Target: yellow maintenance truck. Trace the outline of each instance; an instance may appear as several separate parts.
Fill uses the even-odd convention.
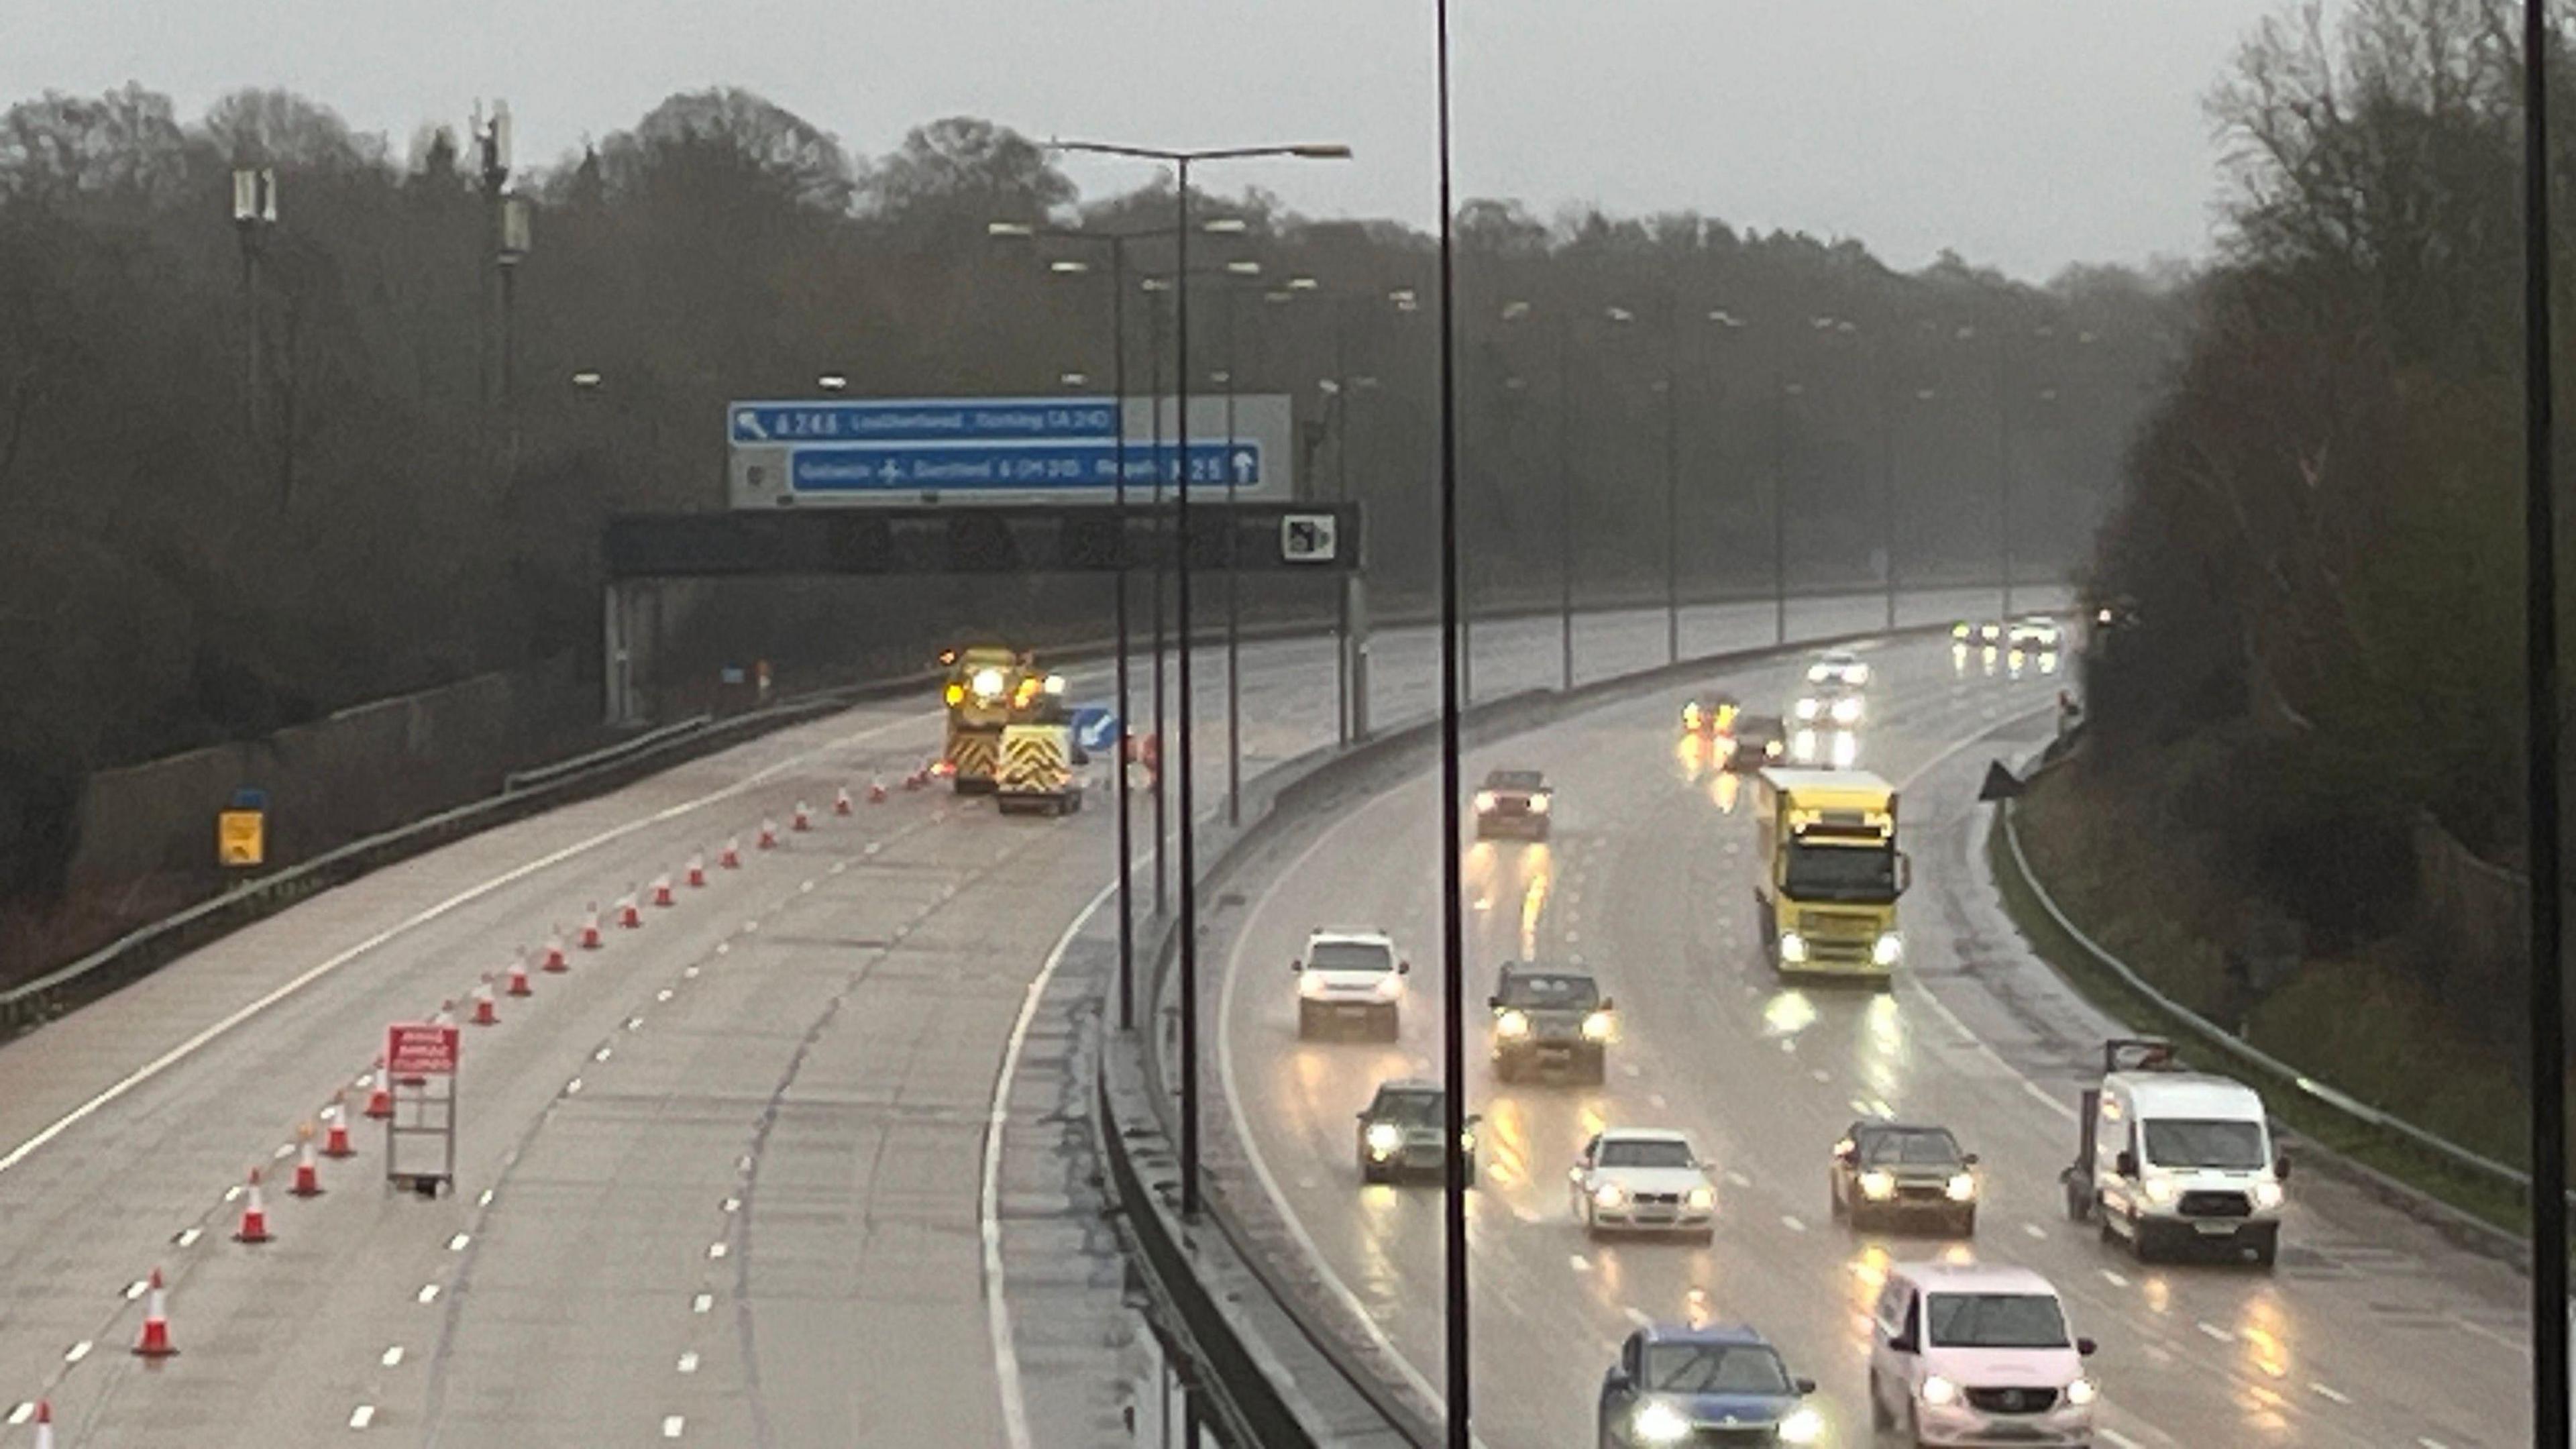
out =
[[[1007,725],[1002,736],[996,798],[997,809],[1003,813],[1029,812],[1062,815],[1081,810],[1086,782],[1077,767],[1084,761],[1071,727],[1056,710],[1052,719]]]
[[[1006,730],[1012,725],[1063,721],[1063,676],[1038,672],[1031,657],[1001,646],[972,646],[944,651],[940,660],[947,672],[942,693],[946,711],[946,739],[942,762],[957,794],[992,793],[996,789]]]
[[[1888,984],[1904,946],[1897,922],[1897,901],[1909,882],[1909,861],[1897,847],[1897,793],[1886,781],[1869,772],[1772,768],[1757,775],[1757,917],[1764,953],[1781,976],[1842,977]]]

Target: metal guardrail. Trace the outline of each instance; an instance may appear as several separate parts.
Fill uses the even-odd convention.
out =
[[[2529,1173],[2462,1146],[2319,1081],[2302,1070],[2255,1047],[2170,997],[2076,925],[2051,897],[2029,864],[2013,820],[2018,801],[2005,801],[1999,821],[2013,864],[2032,896],[2055,925],[2094,962],[2207,1045],[2240,1064],[2288,1084],[2304,1096],[2373,1129],[2390,1134],[2453,1165],[2508,1185],[2527,1199],[2531,1183]]]
[[[665,741],[695,733],[711,724],[715,716],[702,713],[649,731],[594,751],[522,770],[505,773],[501,792],[506,795],[538,787],[594,766],[624,758]]]

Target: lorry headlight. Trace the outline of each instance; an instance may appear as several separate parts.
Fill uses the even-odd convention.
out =
[[[1817,742],[1816,732],[1811,728],[1800,728],[1792,741],[1792,751],[1795,757],[1802,761],[1812,760],[1816,752]]]
[[[1946,1186],[1946,1195],[1952,1202],[1963,1203],[1972,1201],[1977,1196],[1977,1183],[1973,1174],[1965,1171],[1953,1174]]]
[[[2275,1210],[2281,1206],[2285,1197],[2284,1188],[2276,1181],[2262,1181],[2255,1184],[2252,1193],[2252,1200],[2256,1208],[2266,1211]]]
[[[1800,698],[1795,705],[1795,717],[1801,721],[1811,721],[1818,717],[1820,710],[1820,703],[1816,698]]]
[[[2159,1206],[2171,1205],[2179,1195],[2179,1190],[2170,1179],[2158,1176],[2146,1178],[2142,1184],[2145,1195],[2153,1203]]]
[[[1496,798],[1493,792],[1480,790],[1474,798],[1474,808],[1479,814],[1489,813],[1495,808]]]
[[[1662,1401],[1651,1401],[1639,1408],[1632,1420],[1632,1431],[1637,1440],[1650,1445],[1668,1445],[1681,1443],[1690,1433],[1692,1426],[1687,1418]]]
[[[1369,1125],[1365,1134],[1366,1145],[1374,1158],[1383,1160],[1394,1155],[1403,1146],[1404,1134],[1401,1128],[1393,1123],[1380,1122]]]
[[[1065,678],[1059,674],[1050,674],[1044,679],[1043,692],[1052,696],[1060,696],[1065,692],[1067,685]]]
[[[1476,1137],[1473,1128],[1462,1129],[1460,1144],[1463,1153],[1473,1154],[1476,1147]]]
[[[1857,758],[1857,736],[1849,732],[1842,732],[1835,736],[1832,751],[1832,763],[1835,768],[1842,769],[1853,768]]]
[[[989,666],[977,670],[971,677],[972,687],[978,696],[989,698],[999,695],[1004,688],[1004,677],[1000,670]]]
[[[1845,672],[1845,677],[1848,682],[1856,686],[1866,686],[1870,680],[1872,671],[1869,665],[1861,663],[1849,666]]]
[[[1518,1039],[1528,1036],[1530,1029],[1530,1022],[1525,1012],[1517,1009],[1506,1009],[1497,1016],[1496,1027],[1498,1035],[1505,1039]]]
[[[1543,814],[1550,813],[1552,797],[1547,794],[1539,794],[1531,797],[1528,805],[1534,813]]]
[[[1972,626],[1968,623],[1963,621],[1955,624],[1951,632],[1954,639],[1963,640],[1967,639],[1972,631]]]
[[[2088,1378],[2080,1377],[2067,1385],[2064,1391],[2064,1397],[2067,1404],[2074,1407],[2089,1407],[2098,1399],[2098,1386]]]
[[[1594,1189],[1591,1195],[1596,1206],[1615,1209],[1626,1205],[1629,1195],[1624,1187],[1615,1183],[1603,1183]]]
[[[1874,964],[1885,967],[1897,964],[1902,957],[1902,939],[1899,932],[1889,931],[1879,935],[1872,946],[1872,960]]]
[[[1713,1188],[1705,1184],[1688,1189],[1686,1204],[1691,1210],[1706,1211],[1713,1208],[1714,1198]]]
[[[1864,1196],[1873,1201],[1883,1201],[1893,1197],[1896,1189],[1895,1179],[1891,1173],[1883,1170],[1872,1169],[1861,1174],[1858,1181]]]
[[[1582,1035],[1590,1042],[1606,1042],[1611,1038],[1615,1022],[1608,1011],[1596,1010],[1587,1015],[1582,1024]]]
[[[1943,1407],[1957,1403],[1961,1396],[1959,1386],[1952,1381],[1940,1375],[1934,1374],[1926,1377],[1920,1386],[1919,1397],[1924,1404],[1936,1407]]]
[[[1854,696],[1835,700],[1831,710],[1832,719],[1837,723],[1847,725],[1859,722],[1862,714],[1862,701]]]
[[[1808,960],[1808,943],[1797,931],[1783,931],[1779,938],[1779,952],[1782,962],[1799,963]]]
[[[1794,1446],[1805,1446],[1817,1444],[1822,1440],[1824,1425],[1821,1415],[1812,1407],[1801,1405],[1780,1421],[1776,1435],[1781,1443]]]

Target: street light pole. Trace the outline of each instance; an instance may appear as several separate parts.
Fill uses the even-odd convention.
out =
[[[1773,465],[1771,472],[1772,573],[1775,608],[1775,643],[1785,645],[1787,637],[1788,592],[1786,578],[1785,476],[1787,444],[1788,399],[1804,392],[1801,383],[1783,381],[1774,373],[1774,393]]]
[[[1676,307],[1668,310],[1667,356],[1664,381],[1665,423],[1665,508],[1664,529],[1666,588],[1668,664],[1679,662],[1680,655],[1678,560],[1679,509],[1678,504],[1679,453],[1678,438],[1678,365],[1680,316]]]
[[[1574,638],[1576,549],[1574,532],[1576,515],[1573,500],[1571,432],[1573,386],[1571,365],[1572,317],[1569,312],[1558,317],[1558,375],[1559,391],[1557,457],[1558,468],[1561,690],[1572,691],[1575,677],[1575,642]]]
[[[277,223],[277,183],[273,168],[244,166],[233,169],[233,219],[240,243],[244,301],[246,435],[255,452],[262,427],[261,311],[259,297],[259,265],[263,235]]]
[[[1466,1197],[1470,1187],[1462,1145],[1465,1131],[1463,864],[1461,844],[1461,655],[1458,532],[1458,452],[1454,211],[1452,191],[1448,0],[1435,0],[1439,170],[1440,355],[1441,419],[1439,498],[1442,667],[1440,724],[1442,769],[1441,829],[1443,966],[1442,1013],[1446,1438],[1449,1449],[1471,1449],[1470,1297]]]

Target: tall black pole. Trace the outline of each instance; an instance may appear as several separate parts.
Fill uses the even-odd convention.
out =
[[[1892,632],[1897,626],[1899,580],[1898,559],[1898,518],[1894,437],[1894,416],[1896,405],[1893,371],[1885,355],[1880,353],[1875,371],[1879,421],[1882,522],[1884,549],[1885,627]]]
[[[1680,317],[1677,306],[1668,310],[1669,337],[1664,381],[1665,423],[1664,553],[1667,618],[1668,663],[1678,662],[1680,654],[1678,563],[1678,486],[1679,476],[1677,355],[1679,350]]]
[[[1226,374],[1225,424],[1227,440],[1223,462],[1227,508],[1225,569],[1227,588],[1226,646],[1228,770],[1227,775],[1227,819],[1229,827],[1240,825],[1241,762],[1239,664],[1240,618],[1240,579],[1237,558],[1238,531],[1235,526],[1238,480],[1235,467],[1238,364],[1236,323],[1237,287],[1230,282],[1225,288]]]
[[[1334,295],[1329,302],[1333,318],[1333,357],[1335,396],[1339,425],[1336,447],[1335,502],[1343,503],[1349,500],[1349,454],[1352,392],[1347,365],[1345,340],[1347,301]],[[1349,591],[1347,587],[1336,589],[1336,632],[1337,742],[1348,743],[1352,733]]]
[[[1115,580],[1116,687],[1119,736],[1115,755],[1117,812],[1117,890],[1119,915],[1118,1028],[1122,1033],[1134,1030],[1134,913],[1130,887],[1133,867],[1130,761],[1132,740],[1130,666],[1131,654],[1128,467],[1126,443],[1129,402],[1125,368],[1124,299],[1125,290],[1124,237],[1110,237],[1113,350],[1113,387],[1116,411],[1114,452],[1117,561]]]
[[[1194,805],[1194,638],[1191,578],[1194,554],[1190,517],[1189,389],[1188,158],[1177,158],[1175,298],[1176,397],[1175,452],[1178,462],[1174,516],[1178,679],[1177,873],[1179,953],[1182,1216],[1186,1221],[1197,1218],[1201,1206],[1199,1112],[1197,958]]]
[[[2530,996],[2534,1444],[2544,1449],[2568,1449],[2570,1442],[2570,1342],[2568,1305],[2566,1048],[2561,930],[2561,842],[2556,615],[2550,189],[2551,161],[2547,119],[2548,29],[2545,0],[2524,0],[2525,185],[2526,581],[2528,859],[2531,884]]]
[[[1575,664],[1574,631],[1576,550],[1574,540],[1575,514],[1573,499],[1571,433],[1573,385],[1571,367],[1572,316],[1563,314],[1559,319],[1558,344],[1558,375],[1559,387],[1557,461],[1559,519],[1558,542],[1559,549],[1561,689],[1570,692],[1574,686]]]
[[[1170,554],[1168,521],[1164,508],[1165,450],[1160,402],[1163,388],[1161,307],[1150,308],[1152,395],[1151,403],[1152,495],[1155,553],[1152,593],[1153,710],[1154,718],[1152,784],[1155,830],[1154,864],[1156,916],[1161,917],[1169,913],[1168,886],[1169,831],[1166,810],[1164,750],[1169,740],[1166,701],[1164,574]]]
[[[2001,616],[2008,621],[2012,615],[2013,558],[2012,551],[2012,478],[2013,464],[2006,324],[1998,323],[1996,332],[1994,389],[1997,433],[1997,473],[1999,558],[2001,571]]]
[[[1785,482],[1787,417],[1790,385],[1775,374],[1773,382],[1774,403],[1773,464],[1771,471],[1772,578],[1775,607],[1775,643],[1785,644],[1787,636],[1786,538],[1785,517]]]
[[[1443,1077],[1446,1436],[1450,1449],[1471,1449],[1468,1245],[1466,1218],[1465,1105],[1463,1018],[1466,962],[1462,906],[1460,713],[1461,657],[1458,528],[1458,447],[1455,328],[1455,273],[1447,0],[1435,0],[1439,119],[1441,467],[1439,489],[1442,666],[1440,727],[1442,767],[1441,827],[1443,964],[1441,1025]]]

